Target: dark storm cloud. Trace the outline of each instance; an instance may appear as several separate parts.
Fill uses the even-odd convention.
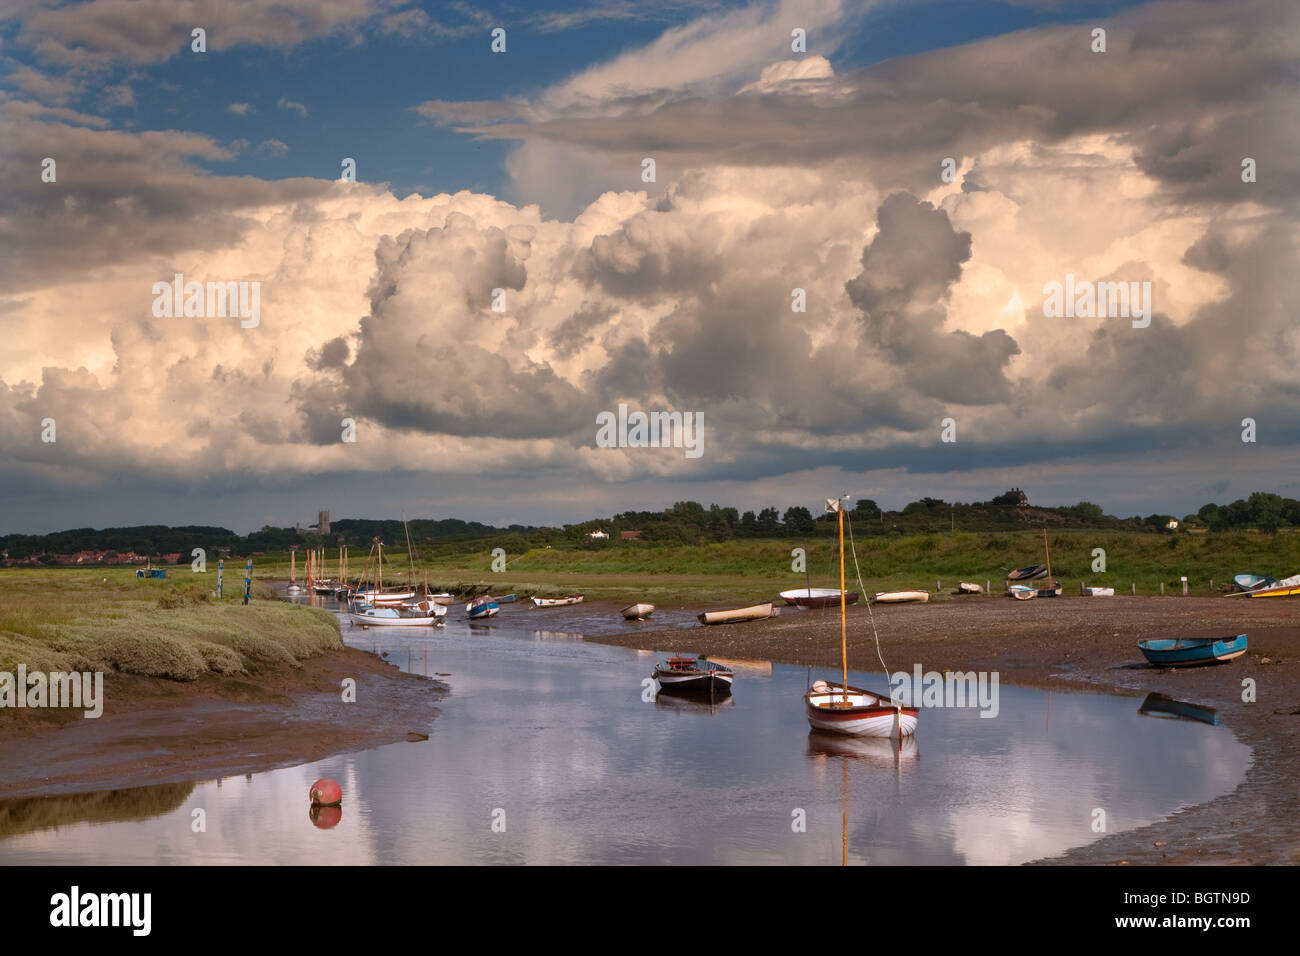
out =
[[[984,405],[1006,400],[1012,387],[1004,372],[1007,362],[1020,351],[1014,339],[1000,328],[978,336],[959,330],[945,332],[948,292],[961,276],[961,265],[970,258],[971,234],[954,229],[945,211],[902,193],[889,196],[879,209],[879,231],[862,255],[862,271],[845,285],[849,298],[862,312],[864,341],[880,347],[904,372],[905,380],[924,396],[970,405]]]

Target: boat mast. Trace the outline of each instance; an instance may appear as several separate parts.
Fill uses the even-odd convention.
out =
[[[409,531],[405,512],[403,512],[403,520],[405,535],[408,547],[408,559],[410,588],[414,592],[416,585],[416,578],[414,568]]]
[[[1055,583],[1051,572],[1050,555],[1050,548],[1048,547],[1047,530],[1044,526],[1044,540],[1046,557],[1048,574],[1048,588],[1055,588]]]
[[[847,665],[847,640],[846,607],[845,574],[843,520],[843,497],[837,501],[839,552],[842,655],[842,668],[844,699],[846,707],[848,703]]]

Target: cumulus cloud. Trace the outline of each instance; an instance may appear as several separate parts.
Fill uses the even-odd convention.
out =
[[[105,474],[193,485],[216,473],[232,487],[275,488],[304,476],[406,473],[436,477],[469,503],[513,487],[585,513],[605,501],[624,509],[627,493],[683,497],[682,482],[735,500],[869,473],[872,486],[903,488],[917,475],[975,498],[1009,482],[1065,491],[1112,475],[1116,499],[1142,499],[1125,481],[1217,487],[1242,416],[1256,417],[1268,438],[1241,473],[1282,476],[1292,464],[1300,336],[1287,309],[1298,293],[1294,126],[1278,120],[1295,93],[1296,31],[1258,31],[1254,17],[1293,18],[1292,7],[1259,1],[1240,6],[1156,4],[1114,18],[1105,61],[1087,52],[1087,29],[1056,26],[847,71],[786,53],[790,4],[710,14],[527,99],[487,103],[422,103],[419,114],[525,143],[511,160],[520,202],[467,192],[399,199],[381,185],[212,175],[199,166],[229,160],[236,147],[182,131],[121,132],[0,95],[0,174],[12,187],[0,195],[0,309],[11,333],[0,366],[0,477],[13,489],[75,485]],[[670,449],[596,449],[594,416],[619,404],[705,413],[706,456],[693,462]],[[152,317],[150,287],[179,271],[189,279],[262,282],[262,323]],[[1127,317],[1044,317],[1043,286],[1070,273],[1082,279],[1151,282],[1155,304],[1149,328],[1134,328]],[[843,23],[851,15],[831,2],[797,8],[810,28]],[[638,175],[642,155],[659,159],[660,182],[649,191]],[[1240,181],[1242,146],[1260,161],[1260,182]],[[29,175],[47,155],[59,158],[57,185]],[[530,201],[545,192],[573,205],[563,218]],[[59,418],[57,447],[36,440],[44,416]],[[959,444],[938,443],[939,420],[958,418]],[[358,422],[357,444],[339,442],[342,418]],[[958,175],[940,178],[943,158],[953,157]]]

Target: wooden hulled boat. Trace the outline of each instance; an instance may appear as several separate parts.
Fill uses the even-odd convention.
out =
[[[471,620],[478,620],[495,616],[500,610],[499,605],[491,595],[483,595],[473,600],[466,605],[466,612]]]
[[[1015,570],[1006,575],[1006,580],[1013,581],[1024,581],[1035,580],[1047,577],[1048,573],[1048,566],[1040,563]]]
[[[782,591],[779,596],[789,605],[805,609],[814,609],[835,606],[840,603],[840,592],[836,589],[806,587]],[[847,604],[855,604],[859,598],[859,593],[851,592],[844,596]]]
[[[979,594],[983,593],[983,586],[976,583],[963,582],[959,582],[956,594]]]
[[[570,595],[557,598],[546,598],[534,597],[531,599],[533,606],[538,608],[567,606],[574,605],[581,603],[584,599],[584,595]]]
[[[655,609],[654,605],[646,603],[637,603],[623,608],[620,612],[625,620],[644,620],[650,617]]]
[[[659,683],[661,690],[671,692],[720,695],[730,694],[734,675],[732,671],[717,663],[700,658],[675,656],[657,664],[652,675]]]
[[[378,590],[374,588],[363,588],[354,592],[354,600],[377,606],[398,604],[415,599],[415,591],[408,589],[400,589]]]
[[[1007,595],[1018,600],[1029,600],[1037,597],[1038,591],[1030,585],[1014,584],[1007,587]]]
[[[431,626],[437,624],[441,615],[429,611],[392,607],[379,607],[367,605],[350,611],[349,616],[353,624],[364,627]],[[444,608],[441,613],[446,613]]]
[[[815,681],[804,695],[805,715],[811,729],[828,733],[871,737],[910,736],[915,733],[919,718],[919,709],[906,706],[890,698],[848,685],[847,656],[847,602],[841,598],[841,621],[842,681],[835,685],[822,680]],[[827,510],[836,513],[838,530],[841,596],[846,594],[844,556],[844,498],[827,499]],[[917,592],[925,595],[928,601],[928,592]]]
[[[1042,598],[1052,598],[1061,596],[1063,592],[1063,586],[1060,585],[1050,586],[1051,587],[1040,588],[1036,590],[1037,597]]]
[[[744,622],[768,618],[772,616],[773,604],[768,603],[742,608],[704,612],[699,614],[698,618],[703,625],[714,625]]]
[[[1249,597],[1256,598],[1300,596],[1300,574],[1277,581],[1272,581],[1266,585],[1256,587],[1248,592]]]
[[[449,606],[455,603],[455,596],[448,592],[439,592],[426,595],[428,599],[441,606]]]
[[[874,599],[877,603],[925,603],[929,601],[929,592],[920,590],[907,590],[905,591],[881,592],[875,594]]]
[[[1247,636],[1243,634],[1234,637],[1161,639],[1139,641],[1138,646],[1149,662],[1156,666],[1169,667],[1196,666],[1228,662],[1241,656],[1247,651]]]
[[[829,683],[818,680],[805,695],[805,709],[808,722],[813,729],[828,733],[875,737],[909,736],[915,733],[920,710],[897,704],[887,697],[840,683]]]
[[[1258,589],[1270,587],[1276,584],[1275,580],[1266,576],[1252,573],[1241,573],[1234,575],[1233,581],[1241,591],[1249,592]]]

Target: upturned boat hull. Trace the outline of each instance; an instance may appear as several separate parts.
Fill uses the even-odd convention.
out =
[[[644,603],[639,603],[623,608],[620,612],[624,619],[629,620],[644,620],[650,617],[655,609],[655,605]]]
[[[908,591],[882,592],[875,594],[875,603],[925,603],[929,601],[929,593],[925,591],[912,590]]]
[[[744,608],[705,612],[698,615],[700,622],[706,625],[714,625],[744,622],[768,618],[772,613],[772,605],[771,602]]]

